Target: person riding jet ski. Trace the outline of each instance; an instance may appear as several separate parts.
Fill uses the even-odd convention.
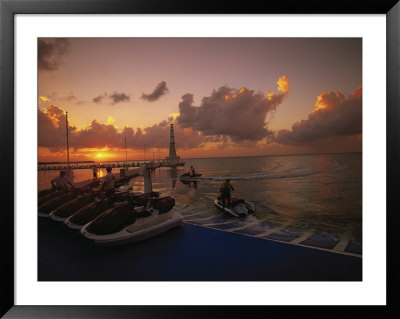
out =
[[[231,195],[231,191],[235,190],[234,189],[232,185],[231,186],[230,181],[229,179],[225,179],[227,180],[221,185],[220,189],[221,197],[221,201],[224,209],[225,205],[225,201],[227,200],[228,206],[229,209],[230,207]]]
[[[195,170],[193,166],[191,166],[189,172],[189,176],[193,177],[194,176],[196,175]]]

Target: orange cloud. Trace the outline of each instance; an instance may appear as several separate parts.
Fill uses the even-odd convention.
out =
[[[317,100],[315,104],[315,109],[312,111],[315,112],[325,109],[333,109],[338,107],[345,99],[344,95],[338,92],[324,92],[317,97]]]
[[[168,118],[172,120],[176,120],[177,118],[178,116],[179,118],[179,113],[170,113],[168,117]]]
[[[346,99],[344,95],[338,92],[325,92],[318,96],[315,109],[309,115],[307,119],[293,124],[291,130],[281,130],[276,133],[273,140],[278,143],[292,145],[304,145],[323,138],[328,138],[342,136],[346,137],[356,135],[362,136],[362,106],[361,85]]]
[[[362,96],[362,87],[360,84],[359,88],[358,86],[354,92],[352,92],[352,93],[349,97],[349,99],[357,98],[361,98]]]
[[[71,122],[69,125],[69,146],[74,153],[79,150],[93,157],[97,155],[98,149],[107,148],[118,153],[118,150],[125,149],[125,137],[128,149],[137,149],[142,150],[143,146],[164,149],[169,148],[169,141],[170,127],[167,121],[163,121],[158,124],[143,128],[138,128],[135,132],[134,128],[126,127],[119,131],[113,124],[103,124],[94,119],[90,125],[82,129],[78,129]],[[66,139],[65,112],[60,108],[51,104],[44,110],[38,110],[38,146],[47,149],[52,152],[60,152],[66,148]],[[179,148],[187,148],[198,147],[208,140],[199,133],[189,129],[186,130],[179,125],[175,125],[175,139]],[[112,154],[109,150],[108,154]],[[92,152],[96,154],[89,154]]]
[[[39,102],[49,102],[50,100],[48,97],[44,96],[40,96],[39,98]]]
[[[243,143],[247,141],[255,142],[261,140],[273,133],[268,130],[265,120],[268,113],[276,110],[288,93],[290,88],[288,77],[282,75],[277,82],[279,94],[270,93],[266,96],[262,93],[244,87],[239,90],[225,86],[219,88],[212,91],[210,95],[202,98],[200,106],[193,106],[193,95],[189,93],[182,96],[182,100],[179,105],[180,115],[177,122],[184,128],[191,128],[195,131],[201,132],[203,136],[212,137],[213,140],[222,141],[228,137],[234,143]]]
[[[290,90],[290,86],[289,79],[288,77],[284,75],[279,78],[277,82],[278,88],[277,88],[279,92],[281,92],[283,94],[288,94]]]
[[[107,124],[111,125],[115,122],[115,118],[114,118],[111,116],[109,116],[107,120]]]

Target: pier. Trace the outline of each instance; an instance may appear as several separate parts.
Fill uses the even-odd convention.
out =
[[[67,163],[38,163],[38,171],[49,170],[66,170],[67,168],[74,169],[92,169],[94,165],[98,168],[105,168],[109,167],[116,168],[142,167],[142,166],[159,168],[157,167],[169,167],[169,164],[162,160],[155,161],[132,161],[126,163],[122,161],[109,162],[103,163],[86,163],[88,162],[82,163],[69,163],[69,167]],[[183,164],[185,163],[177,165],[180,166],[185,165]]]

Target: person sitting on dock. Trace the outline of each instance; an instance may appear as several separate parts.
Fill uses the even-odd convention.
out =
[[[93,173],[93,181],[97,181],[97,173],[98,169],[97,169],[96,165],[93,165],[93,169],[92,167]]]
[[[112,170],[111,166],[106,168],[107,174],[104,179],[104,182],[102,187],[105,191],[106,192],[106,196],[108,197],[112,196],[115,192],[115,183],[116,179],[114,174],[111,172]]]
[[[60,174],[51,180],[51,184],[53,189],[62,190],[70,190],[71,188],[75,188],[73,184],[66,178],[66,172],[64,171],[60,171]]]
[[[232,191],[234,190],[233,186],[230,184],[230,180],[229,179],[225,179],[227,180],[221,185],[220,189],[221,197],[221,201],[224,209],[225,205],[225,200],[227,200],[228,204],[228,208],[230,208],[231,192]]]

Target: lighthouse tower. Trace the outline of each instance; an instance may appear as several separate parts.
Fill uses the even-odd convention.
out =
[[[169,154],[169,158],[175,158],[177,157],[176,152],[175,146],[174,131],[173,124],[171,124],[170,127],[170,143]],[[178,158],[179,160],[179,157]]]
[[[180,157],[178,156],[177,156],[175,147],[174,130],[173,124],[171,124],[170,127],[170,139],[169,156],[164,159],[165,166],[174,166],[183,165],[184,163],[180,161]]]

